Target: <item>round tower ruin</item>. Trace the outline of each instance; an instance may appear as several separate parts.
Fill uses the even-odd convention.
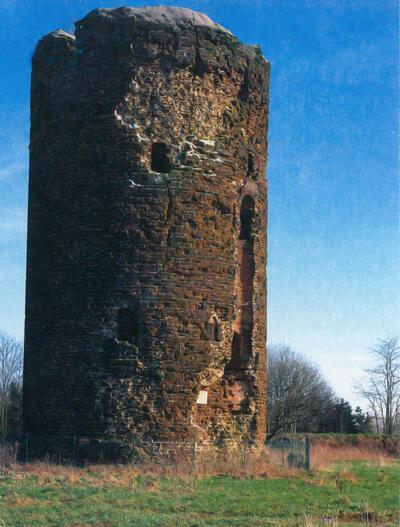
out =
[[[43,37],[36,48],[32,65],[30,163],[24,386],[24,430],[33,448],[44,438],[56,442],[73,436],[79,445],[129,444],[133,441],[185,441],[192,437],[218,444],[233,440],[259,442],[265,438],[266,406],[266,165],[269,68],[258,47],[242,45],[231,33],[200,13],[180,8],[142,8],[96,9],[76,23],[75,37],[60,30]]]

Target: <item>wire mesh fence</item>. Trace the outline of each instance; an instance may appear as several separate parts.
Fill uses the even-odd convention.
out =
[[[261,471],[263,466],[272,466],[287,469],[311,469],[311,443],[309,438],[275,438],[268,441],[263,446],[247,443],[232,442],[218,445],[193,438],[187,441],[140,441],[133,439],[129,441],[101,441],[78,436],[48,437],[25,434],[18,446],[18,459],[26,463],[39,459],[60,463],[70,463],[79,465],[91,463],[130,463],[150,467],[159,472],[177,473],[190,475],[206,473],[247,472]]]

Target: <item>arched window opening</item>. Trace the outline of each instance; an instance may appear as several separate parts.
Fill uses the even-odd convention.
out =
[[[126,341],[132,344],[137,345],[138,343],[140,328],[137,312],[135,310],[124,308],[119,311],[118,316],[118,340]]]
[[[213,315],[208,322],[208,334],[211,341],[219,342],[221,339],[221,331],[220,324],[217,317]]]
[[[214,341],[218,341],[220,340],[219,329],[219,325],[216,321],[213,326],[213,337]]]
[[[170,172],[171,168],[172,168],[171,163],[169,156],[169,149],[166,143],[158,142],[152,144],[151,159],[151,166],[152,170],[158,172],[162,173],[166,173]]]

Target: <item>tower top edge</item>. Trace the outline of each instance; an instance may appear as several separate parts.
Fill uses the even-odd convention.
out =
[[[203,32],[213,40],[215,35],[218,42],[223,42],[237,53],[250,62],[264,62],[268,68],[270,63],[264,56],[259,46],[242,43],[238,38],[227,29],[216,23],[204,13],[181,7],[162,6],[148,7],[125,7],[115,8],[98,8],[91,11],[81,19],[75,22],[75,30],[72,34],[59,29],[51,32],[40,39],[33,58],[37,58],[47,53],[69,52],[88,35],[92,40],[91,46],[95,42],[105,42],[117,38],[136,38],[136,35],[142,35],[147,33],[167,31],[175,34]]]
[[[91,11],[83,18],[75,23],[76,26],[89,24],[100,19],[114,24],[125,23],[132,23],[132,25],[149,24],[163,26],[170,26],[178,28],[182,26],[205,27],[231,34],[229,30],[216,23],[206,15],[204,13],[181,7],[163,6],[158,6],[134,7],[124,6],[117,8],[98,8]]]

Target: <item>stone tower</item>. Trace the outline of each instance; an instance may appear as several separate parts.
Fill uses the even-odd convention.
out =
[[[258,47],[242,45],[232,34],[202,14],[187,9],[164,7],[96,9],[76,23],[75,37],[59,29],[41,39],[34,54],[32,72],[29,207],[24,386],[24,428],[33,446],[42,438],[56,442],[75,435],[80,445],[122,445],[135,440],[185,440],[192,437],[217,443],[231,440],[259,442],[265,437],[266,361],[266,146],[269,68]]]

